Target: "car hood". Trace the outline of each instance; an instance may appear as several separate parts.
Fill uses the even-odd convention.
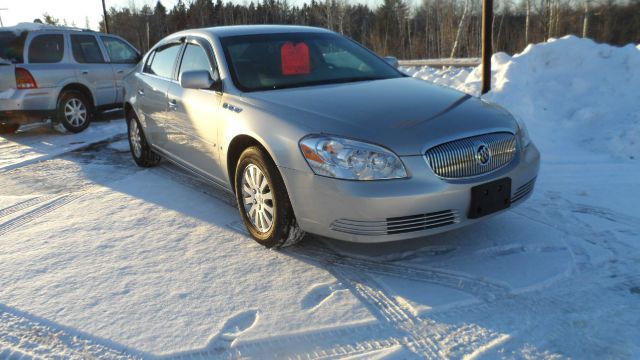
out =
[[[402,156],[419,155],[432,146],[451,140],[490,132],[505,131],[514,133],[518,130],[516,123],[511,115],[503,109],[466,94],[428,82],[412,78],[405,77],[391,79],[306,87],[246,93],[247,101],[256,103],[266,111],[272,111],[283,116],[291,116],[290,120],[302,123],[311,133],[324,133],[364,140],[386,146]]]

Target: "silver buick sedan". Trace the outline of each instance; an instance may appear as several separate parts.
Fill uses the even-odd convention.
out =
[[[164,38],[147,53],[135,71],[125,79],[125,106],[131,151],[136,164],[145,167],[155,166],[162,157],[234,193],[241,216],[252,238],[266,247],[279,247],[294,244],[307,233],[353,242],[386,242],[426,236],[468,225],[517,205],[531,195],[541,159],[523,124],[502,108],[478,98],[403,75],[393,64],[353,41],[326,29],[292,26],[232,26],[183,31]]]

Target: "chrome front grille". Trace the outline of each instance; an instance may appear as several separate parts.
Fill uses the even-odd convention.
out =
[[[523,198],[533,190],[536,178],[534,178],[528,182],[518,188],[511,198],[511,203],[518,201]]]
[[[458,212],[451,210],[408,216],[388,218],[382,221],[372,221],[344,219],[335,220],[331,225],[332,230],[353,234],[373,236],[380,235],[391,235],[426,230],[449,225],[459,222],[459,217]]]
[[[512,133],[500,132],[471,137],[453,141],[436,146],[430,149],[426,153],[426,157],[429,164],[435,173],[439,176],[446,178],[464,178],[477,176],[489,173],[499,169],[507,165],[515,158],[517,145],[516,138]],[[484,164],[482,160],[487,160]]]

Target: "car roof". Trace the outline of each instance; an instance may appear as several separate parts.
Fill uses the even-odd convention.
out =
[[[322,28],[306,26],[286,25],[235,25],[233,26],[223,26],[204,28],[185,30],[171,35],[171,37],[185,36],[198,34],[203,35],[207,35],[217,37],[222,37],[248,35],[283,33],[333,33],[332,31]]]

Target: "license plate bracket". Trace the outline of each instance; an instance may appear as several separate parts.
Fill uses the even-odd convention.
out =
[[[479,218],[510,207],[511,191],[511,187],[512,179],[507,177],[483,184],[472,187],[471,192],[471,201],[468,216],[468,218],[473,219]]]

